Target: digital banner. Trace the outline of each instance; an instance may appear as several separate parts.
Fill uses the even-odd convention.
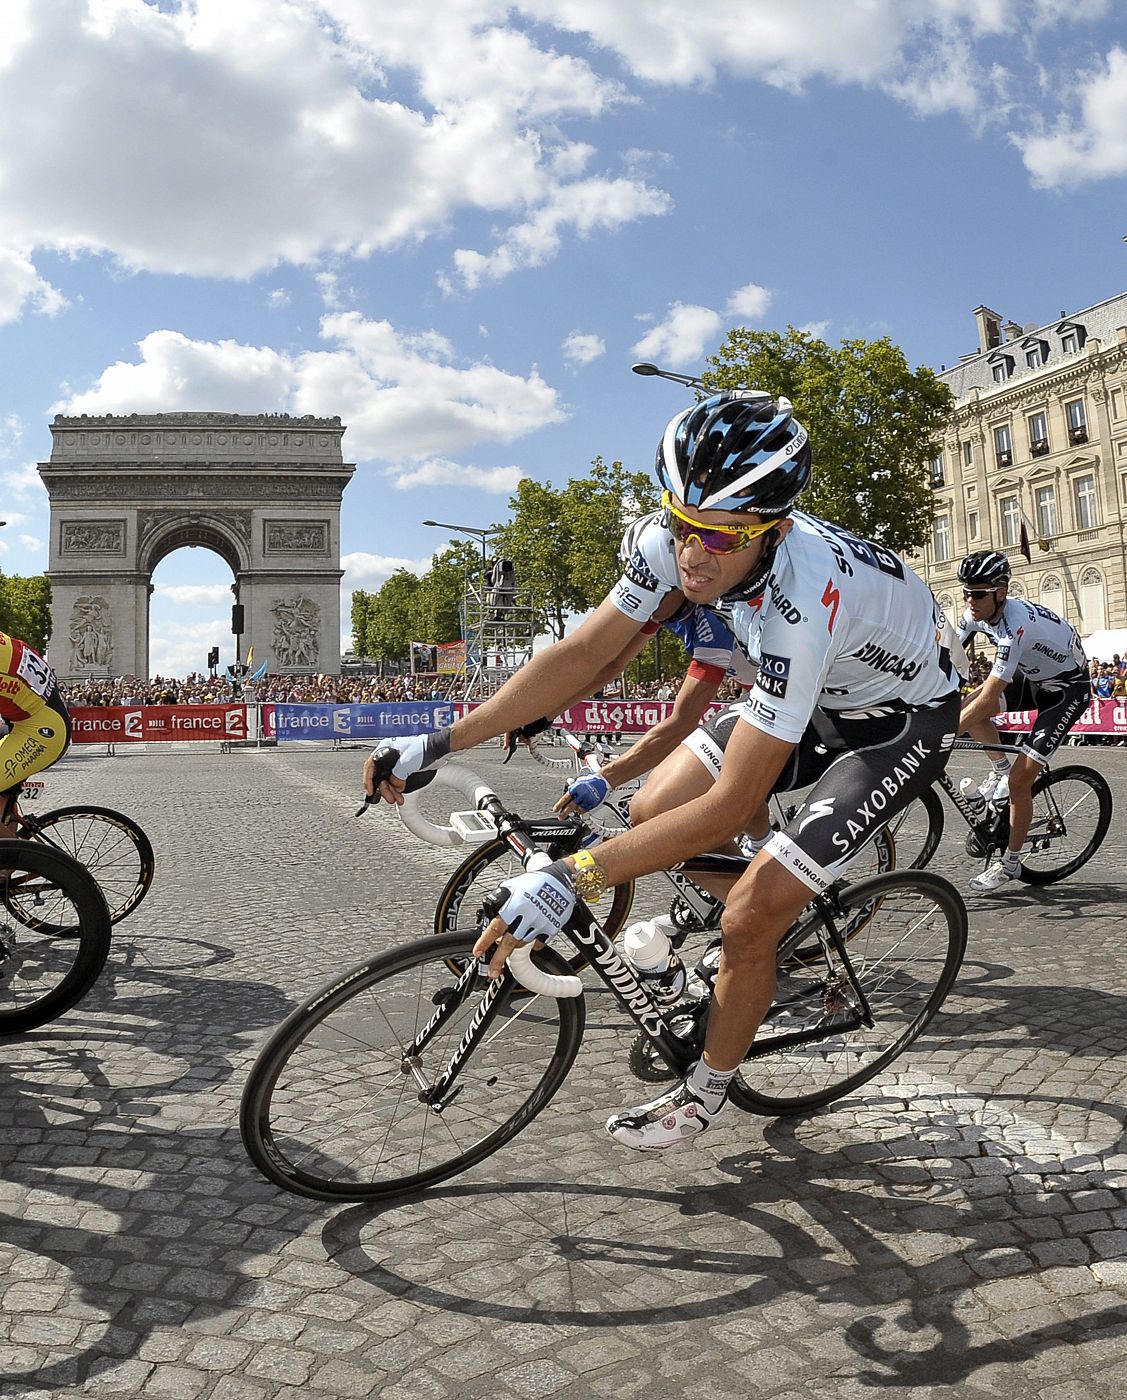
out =
[[[674,708],[673,702],[652,700],[615,701],[603,700],[591,700],[576,704],[560,715],[558,724],[576,733],[643,733],[669,716]],[[709,707],[704,716],[706,721],[727,708],[727,704],[716,704]]]
[[[315,705],[278,703],[266,708],[271,713],[264,713],[263,734],[279,740],[370,739],[427,733],[453,723],[457,716],[455,705],[438,702],[415,702],[394,704]]]
[[[197,740],[232,741],[248,738],[246,705],[199,704],[189,705],[70,707],[73,742],[78,743],[125,743]]]

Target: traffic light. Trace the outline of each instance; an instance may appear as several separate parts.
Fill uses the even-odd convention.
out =
[[[244,605],[236,604],[232,608],[232,633],[237,636],[241,636],[244,631]]]
[[[207,662],[207,666],[210,671],[215,671],[219,663],[219,647],[214,647],[208,652]]]

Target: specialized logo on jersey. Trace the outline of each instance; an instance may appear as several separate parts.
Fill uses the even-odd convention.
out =
[[[831,579],[827,581],[821,600],[823,606],[830,610],[830,615],[827,621],[828,631],[832,635],[841,599],[839,591]]]
[[[791,658],[772,655],[765,652],[761,654],[757,682],[759,689],[765,693],[777,699],[783,699],[786,695],[791,663]]]
[[[813,821],[833,815],[837,795],[822,799],[816,800],[807,804],[804,815],[800,823],[796,834],[800,834]]]

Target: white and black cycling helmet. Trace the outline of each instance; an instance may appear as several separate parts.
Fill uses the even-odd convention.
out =
[[[657,451],[656,472],[661,483],[686,506],[735,512],[755,512],[767,517],[785,516],[812,477],[811,449],[807,432],[793,417],[791,401],[755,391],[712,395],[679,414],[668,425]]]
[[[970,554],[963,559],[958,568],[958,578],[966,587],[997,588],[1009,584],[1011,577],[1011,568],[1008,557],[1003,552],[994,550],[981,550]]]

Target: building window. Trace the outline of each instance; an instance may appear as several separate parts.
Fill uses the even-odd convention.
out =
[[[1107,625],[1106,614],[1106,597],[1103,577],[1098,569],[1088,568],[1081,573],[1079,589],[1080,629],[1085,634],[1105,629]]]
[[[1029,416],[1027,422],[1031,456],[1046,455],[1049,451],[1049,446],[1046,414],[1042,411]]]
[[[929,466],[930,483],[932,487],[942,487],[944,484],[944,476],[943,457],[941,453],[933,458]]]
[[[1081,530],[1096,529],[1099,524],[1099,512],[1095,478],[1094,474],[1085,474],[1076,478],[1073,483],[1074,502],[1077,528]]]
[[[951,553],[950,521],[947,515],[937,516],[933,523],[933,537],[932,542],[934,559],[936,563],[942,563],[950,560]]]
[[[1038,368],[1044,363],[1045,359],[1044,353],[1042,347],[1038,345],[1027,350],[1025,357],[1027,367],[1031,368]]]
[[[979,537],[979,515],[978,511],[972,511],[968,513],[968,531],[970,540],[977,540]]]
[[[1051,539],[1058,533],[1057,510],[1055,487],[1049,486],[1036,488],[1035,494],[1037,525],[1040,538]]]
[[[1000,499],[999,505],[1002,545],[1007,548],[1016,546],[1019,541],[1021,520],[1019,503],[1017,496],[1010,495]]]
[[[962,444],[964,466],[970,467],[973,463],[973,448],[972,443],[968,440]]]
[[[1009,425],[1003,424],[993,429],[993,434],[996,462],[999,467],[1010,466],[1013,460],[1011,435]]]
[[[1079,331],[1073,327],[1061,333],[1061,348],[1063,353],[1068,354],[1075,353],[1081,348]]]
[[[1040,588],[1040,603],[1061,617],[1063,611],[1063,591],[1060,578],[1054,575],[1047,575],[1042,580]]]
[[[996,363],[992,366],[992,375],[995,382],[1001,383],[1006,381],[1010,375],[1009,360],[1003,360]]]
[[[1085,403],[1083,399],[1076,399],[1068,402],[1064,405],[1070,443],[1075,445],[1087,442],[1088,438]]]

